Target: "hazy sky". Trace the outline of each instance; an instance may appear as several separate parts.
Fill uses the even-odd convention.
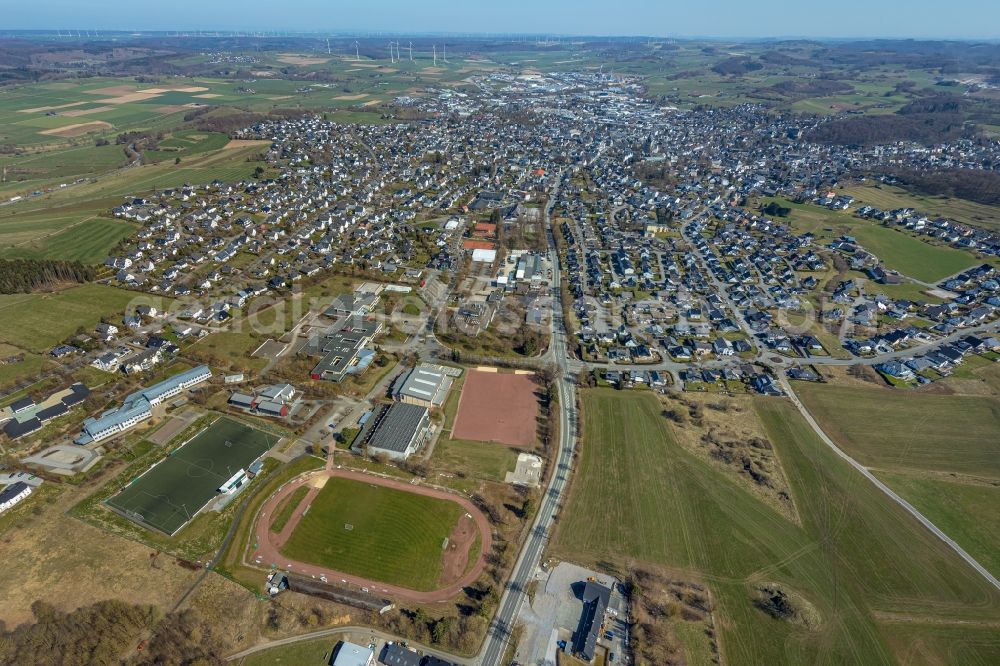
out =
[[[306,0],[35,0],[30,2],[3,0],[1,29],[196,29],[425,32],[531,33],[615,35],[759,37],[788,36],[825,37],[899,37],[1000,39],[1000,0],[838,0],[824,4],[807,0]]]

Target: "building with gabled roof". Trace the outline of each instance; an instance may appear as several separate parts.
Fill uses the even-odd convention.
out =
[[[84,421],[82,432],[75,442],[82,445],[103,440],[126,430],[152,417],[152,408],[184,390],[209,379],[213,375],[207,365],[201,365],[178,374],[163,381],[129,395],[119,408],[106,411],[96,418],[89,418]]]

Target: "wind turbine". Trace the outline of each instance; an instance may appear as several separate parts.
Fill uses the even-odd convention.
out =
[[[443,62],[447,64],[448,63],[446,51],[446,44],[444,44],[443,47]]]
[[[331,54],[331,50],[329,38],[326,39],[328,54],[329,55]]]
[[[437,62],[436,45],[432,45],[433,51],[433,58],[435,68],[437,66]]]
[[[356,61],[360,61],[359,50],[359,43],[357,40],[353,43],[356,49]]]
[[[410,41],[409,44],[408,49],[409,55],[409,59],[412,63],[413,59],[412,50],[412,41]]]
[[[389,46],[389,50],[391,62],[395,63],[393,48],[393,43],[390,41],[388,45]]]

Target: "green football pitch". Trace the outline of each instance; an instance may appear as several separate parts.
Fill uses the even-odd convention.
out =
[[[442,569],[443,545],[463,513],[462,507],[455,502],[346,478],[331,477],[319,492],[281,550],[282,554],[299,561],[420,591],[437,589]]]
[[[170,535],[174,534],[205,506],[217,493],[217,489],[237,472],[247,467],[275,444],[279,437],[226,418],[220,418],[169,454],[144,473],[131,481],[118,493],[107,500],[107,504],[130,519]]]

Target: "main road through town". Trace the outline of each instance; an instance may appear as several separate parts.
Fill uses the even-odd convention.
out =
[[[565,325],[562,316],[561,301],[557,300],[552,307],[551,343],[545,357],[559,368],[556,379],[559,403],[559,447],[554,470],[530,532],[515,564],[513,572],[502,596],[499,607],[479,656],[481,666],[498,666],[509,643],[519,610],[527,595],[526,589],[538,566],[565,491],[574,452],[577,428],[576,391],[576,378],[568,369],[568,355]],[[553,291],[555,298],[560,299],[561,266],[557,250],[553,248]],[[558,195],[561,173],[545,210],[545,225],[550,235],[550,247],[556,248],[548,218]]]

